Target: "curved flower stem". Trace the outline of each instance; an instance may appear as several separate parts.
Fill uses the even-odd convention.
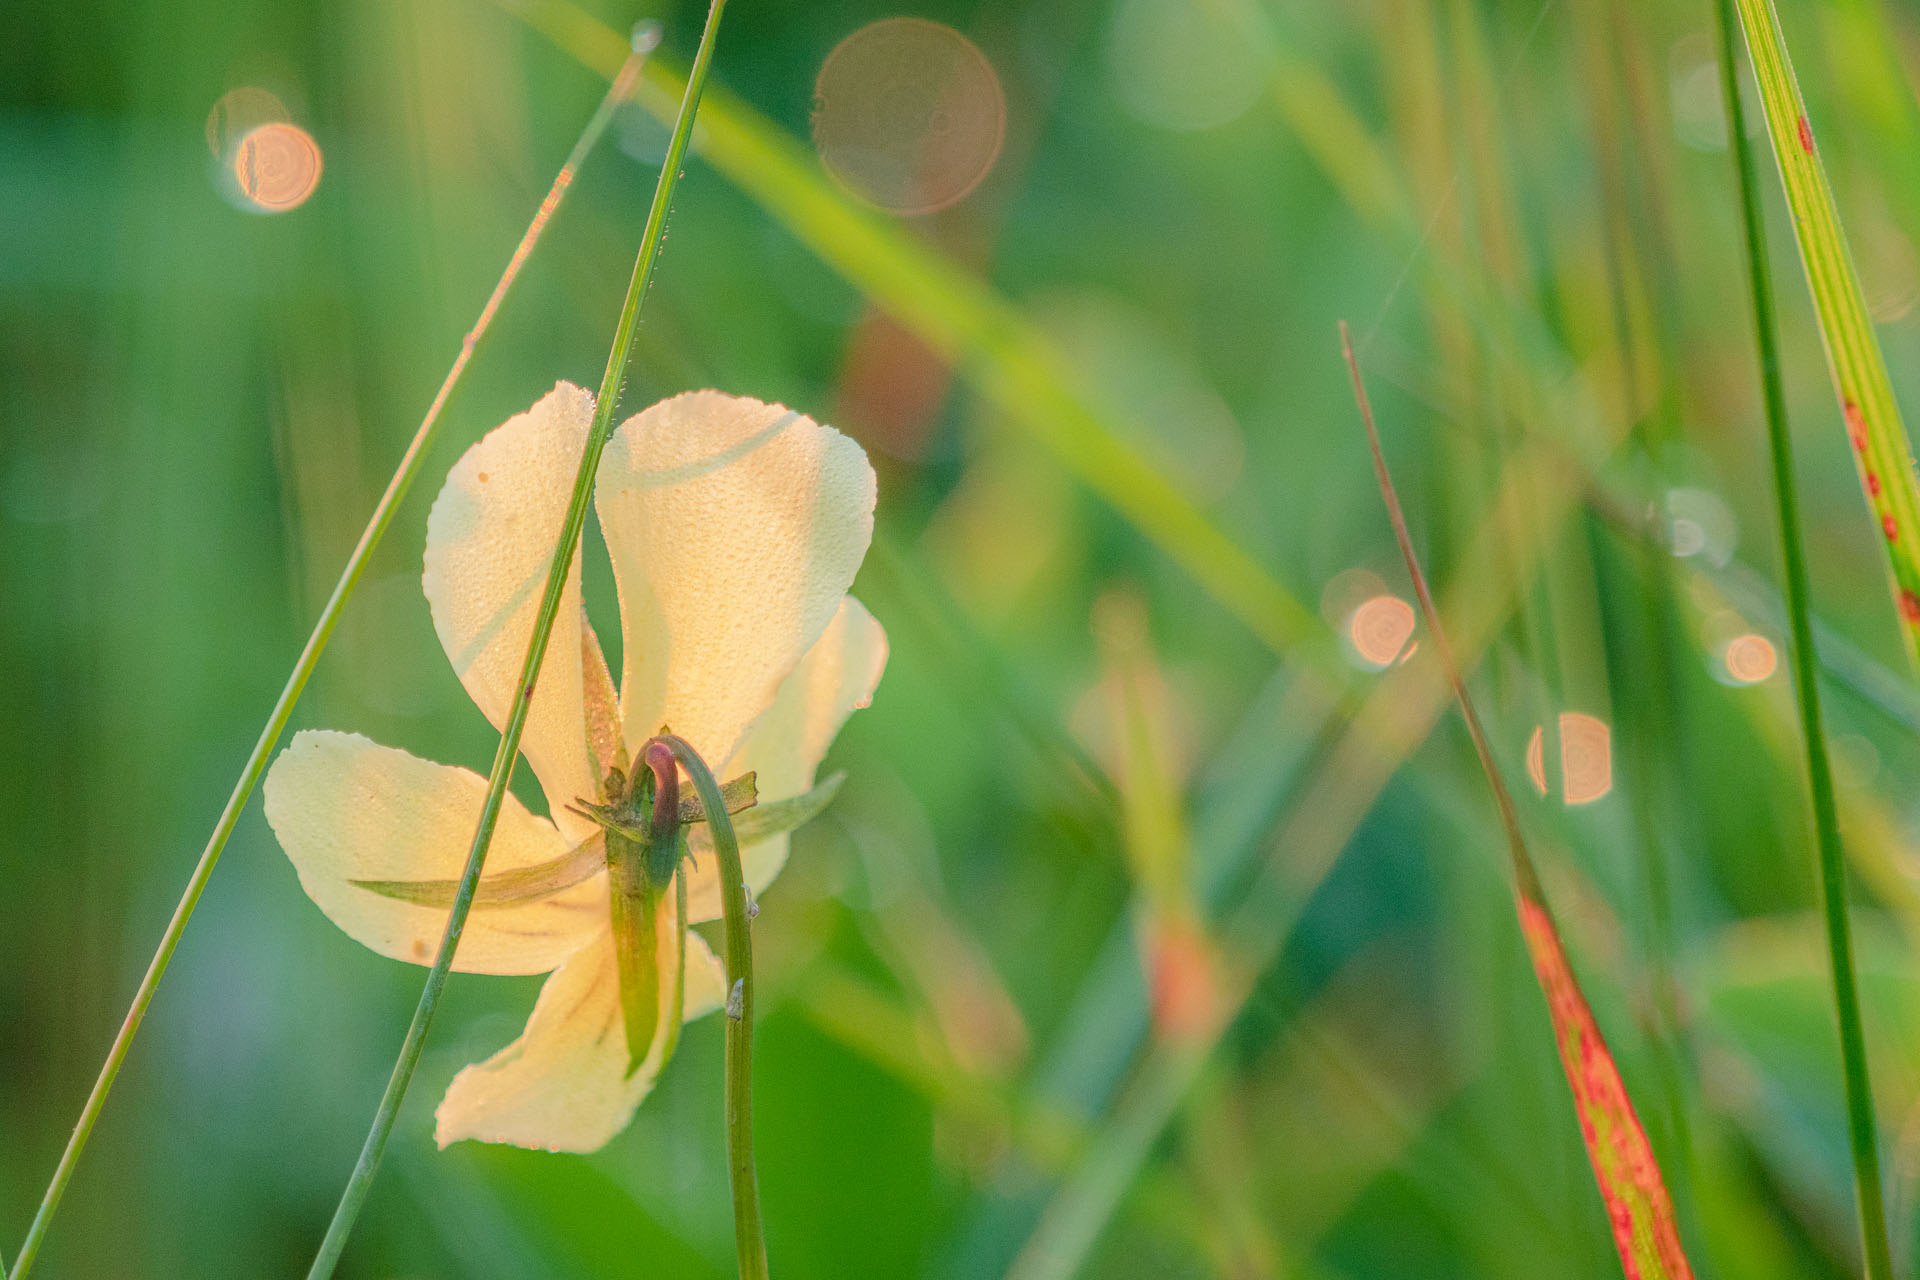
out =
[[[366,525],[288,677],[214,827],[161,938],[73,1130],[10,1274],[10,1280],[25,1280],[123,1062],[188,923],[241,814],[254,791],[303,691],[368,563],[410,487],[437,432],[441,417],[477,346],[572,183],[577,170],[604,133],[635,84],[649,44],[628,59],[574,145],[469,332]]]
[[[726,1080],[725,1113],[740,1280],[766,1280],[768,1272],[752,1143],[751,1104],[751,1043],[753,1020],[752,958],[744,875],[734,831],[717,781],[697,752],[682,739],[669,733],[654,740],[669,747],[694,784],[708,817],[717,863],[723,913],[726,982],[728,986],[724,1059]]]
[[[1811,619],[1809,576],[1802,544],[1790,433],[1788,427],[1754,159],[1745,131],[1736,77],[1733,0],[1718,0],[1721,74],[1728,133],[1735,161],[1756,332],[1757,351],[1779,515],[1795,688],[1800,711],[1814,818],[1833,993],[1839,1032],[1847,1113],[1867,1280],[1888,1280],[1893,1275],[1885,1213],[1873,1103],[1855,973],[1846,894],[1846,869],[1819,695],[1817,654]]]
[[[535,687],[585,520],[599,461],[610,433],[640,308],[656,265],[667,216],[691,134],[692,123],[710,63],[723,0],[712,0],[680,111],[664,160],[600,389],[595,415],[585,446],[521,672],[517,694],[490,770],[487,790],[464,871],[457,888],[443,938],[360,1155],[309,1273],[309,1280],[330,1277],[367,1195],[421,1052],[460,941],[516,759]]]

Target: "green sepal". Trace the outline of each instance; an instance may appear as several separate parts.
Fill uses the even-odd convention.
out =
[[[720,792],[728,814],[737,814],[754,807],[758,804],[756,772],[750,771],[723,784]],[[707,815],[701,800],[697,793],[689,789],[679,799],[677,817],[682,824],[704,822]]]
[[[481,910],[521,906],[537,902],[583,883],[607,865],[599,840],[591,839],[558,858],[481,878],[476,889],[471,908]],[[448,908],[454,903],[458,880],[349,880],[352,885],[397,900],[429,907]]]
[[[732,823],[737,842],[744,845],[795,830],[822,812],[834,798],[846,778],[845,772],[836,772],[805,793],[782,800],[761,803],[741,813]]]
[[[657,928],[661,895],[646,868],[648,848],[611,831],[607,837],[612,935],[615,949],[620,1007],[629,1054],[628,1076],[644,1064],[658,1027],[660,1008],[660,981]]]
[[[611,832],[617,833],[638,844],[648,844],[651,839],[646,814],[636,811],[631,802],[596,804],[583,801],[568,808]],[[751,771],[723,785],[722,795],[729,814],[739,813],[757,805],[756,775]],[[675,816],[681,825],[706,822],[705,810],[698,796],[690,792],[681,796]]]

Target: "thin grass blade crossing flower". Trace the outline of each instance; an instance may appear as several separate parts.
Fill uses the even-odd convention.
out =
[[[478,345],[566,195],[578,171],[634,88],[643,62],[658,40],[657,26],[636,31],[632,46],[538,207],[459,350],[367,522],[286,681],[214,827],[163,934],[81,1112],[10,1273],[10,1280],[26,1279],[152,999],[245,806],[268,767],[269,760],[370,561],[421,466],[442,422],[443,414]]]

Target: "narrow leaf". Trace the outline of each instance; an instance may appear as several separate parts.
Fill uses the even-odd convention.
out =
[[[781,800],[761,803],[740,813],[731,823],[737,842],[744,846],[795,830],[825,810],[845,780],[845,772],[836,772],[806,793]],[[688,845],[696,856],[709,854],[714,850],[711,832],[702,826],[687,830]]]
[[[836,772],[807,792],[787,799],[760,804],[742,813],[732,824],[736,840],[743,845],[795,830],[822,812],[837,794],[846,778],[845,772]],[[739,812],[730,808],[729,813]]]
[[[1719,0],[1722,91],[1735,164],[1754,311],[1756,351],[1773,470],[1792,642],[1792,665],[1809,781],[1840,1047],[1865,1268],[1869,1280],[1887,1280],[1893,1269],[1879,1160],[1877,1126],[1854,961],[1846,891],[1846,858],[1825,734],[1817,672],[1818,656],[1813,632],[1811,592],[1775,324],[1771,274],[1767,263],[1755,165],[1746,138],[1734,67],[1734,15],[1731,0]]]
[[[1773,0],[1736,0],[1797,242],[1816,311],[1833,382],[1861,482],[1885,548],[1896,608],[1910,657],[1920,664],[1920,480],[1916,479],[1911,449],[1807,112],[1781,32]]]
[[[472,901],[473,910],[522,906],[545,899],[584,882],[607,865],[603,846],[596,840],[589,840],[559,858],[481,878]],[[391,881],[353,880],[351,884],[387,897],[424,906],[444,908],[452,906],[458,884],[456,880]]]
[[[1681,1244],[1672,1204],[1653,1150],[1566,955],[1524,839],[1514,804],[1498,770],[1481,723],[1441,625],[1440,617],[1419,564],[1386,463],[1345,322],[1341,323],[1342,343],[1382,495],[1436,652],[1448,678],[1494,797],[1507,836],[1519,922],[1539,984],[1545,995],[1561,1061],[1571,1089],[1588,1152],[1627,1280],[1691,1280],[1692,1270]]]

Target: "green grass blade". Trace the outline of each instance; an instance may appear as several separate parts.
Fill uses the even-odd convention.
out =
[[[1885,545],[1896,606],[1910,657],[1920,664],[1920,480],[1916,479],[1911,449],[1819,151],[1771,0],[1736,0],[1776,159],[1826,351],[1828,363],[1865,493]]]
[[[640,311],[652,278],[712,54],[724,0],[711,0],[703,33],[663,162],[597,399],[596,408],[528,646],[512,710],[496,750],[469,854],[436,956],[368,1134],[308,1275],[308,1280],[328,1280],[367,1196],[420,1055],[468,916],[511,777],[536,684],[590,503],[597,467],[611,432]],[[707,795],[709,807],[724,809],[724,800]]]
[[[381,496],[290,673],[214,827],[142,979],[33,1220],[9,1279],[23,1280],[29,1272],[151,1001],[245,806],[255,790],[303,692],[367,566],[424,461],[450,399],[481,340],[587,156],[605,132],[631,89],[640,62],[636,54],[623,67],[574,145],[477,318]]]
[[[1733,0],[1719,0],[1723,93],[1737,176],[1754,314],[1757,350],[1778,510],[1792,644],[1792,663],[1812,802],[1834,1002],[1839,1030],[1850,1143],[1868,1280],[1891,1280],[1892,1268],[1878,1153],[1876,1126],[1856,980],[1846,894],[1846,866],[1820,700],[1818,664],[1812,627],[1809,576],[1801,536],[1791,439],[1788,427],[1755,165],[1745,134],[1734,69]]]
[[[1673,1205],[1652,1148],[1563,947],[1520,826],[1519,818],[1442,626],[1439,612],[1420,566],[1384,457],[1356,358],[1343,323],[1342,340],[1380,488],[1428,630],[1493,793],[1508,842],[1517,910],[1525,942],[1549,1011],[1563,1067],[1574,1098],[1594,1174],[1606,1206],[1622,1264],[1629,1280],[1691,1280],[1693,1273],[1680,1240]]]
[[[1267,645],[1280,652],[1321,630],[1318,618],[1166,478],[1163,470],[1127,442],[1149,433],[1119,428],[1125,414],[1080,383],[1051,343],[1014,307],[964,270],[897,226],[855,204],[820,176],[812,153],[737,98],[717,89],[709,97],[696,147],[705,159],[781,222],[813,251],[939,353],[955,360],[974,388],[1051,450],[1074,475],[1132,522]],[[624,46],[617,33],[566,0],[500,0],[503,4],[588,67],[610,75]],[[669,118],[678,81],[668,67],[650,66],[635,99],[662,119]]]

